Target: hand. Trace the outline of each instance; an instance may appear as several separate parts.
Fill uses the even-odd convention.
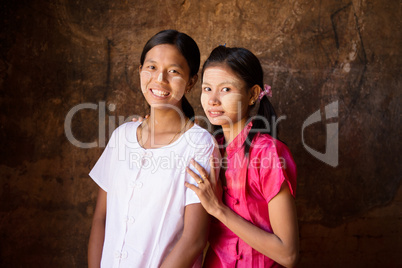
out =
[[[138,122],[136,121],[141,122],[142,122],[149,117],[149,115],[145,115],[145,118],[141,116],[133,117],[131,121],[134,122]]]
[[[217,168],[214,162],[214,158],[212,156],[210,159],[211,173],[209,176],[205,169],[194,160],[191,160],[191,164],[196,168],[201,175],[201,177],[198,175],[188,167],[186,169],[189,174],[193,177],[198,184],[198,187],[192,184],[185,182],[185,186],[195,192],[199,198],[204,209],[210,214],[214,216],[218,213],[220,208],[224,206],[222,202],[222,187],[220,181],[216,178],[216,174]]]

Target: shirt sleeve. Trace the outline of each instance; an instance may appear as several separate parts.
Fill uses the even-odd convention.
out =
[[[268,147],[263,149],[264,150],[261,155],[260,178],[260,183],[263,195],[267,203],[271,201],[279,192],[283,183],[286,182],[292,195],[295,197],[296,185],[296,167],[293,159],[289,151],[285,145],[281,144],[274,144],[274,143]]]
[[[193,157],[195,161],[199,163],[206,171],[209,175],[211,170],[211,169],[209,160],[212,154],[214,160],[220,162],[221,158],[220,152],[219,152],[217,144],[214,138],[208,133],[204,134],[209,136],[204,146],[195,150]],[[192,189],[186,188],[186,206],[190,204],[197,203],[201,203],[198,197]],[[186,182],[190,183],[197,186],[198,185],[192,176],[186,172],[186,179],[185,177]],[[190,163],[189,166],[197,175],[200,175],[198,171]],[[219,167],[216,171],[216,178],[219,178]]]
[[[116,135],[117,137],[116,131],[114,131],[107,145],[102,154],[90,172],[89,175],[103,190],[107,192],[110,188],[111,182],[110,183],[111,177],[111,173],[114,167],[114,165],[116,156],[117,146],[116,142],[117,142]]]

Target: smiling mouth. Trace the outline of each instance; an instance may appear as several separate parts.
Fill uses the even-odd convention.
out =
[[[210,118],[211,117],[215,117],[223,115],[224,112],[220,111],[209,111]]]
[[[151,92],[156,96],[161,97],[165,97],[170,95],[170,93],[169,92],[155,89],[151,89]]]

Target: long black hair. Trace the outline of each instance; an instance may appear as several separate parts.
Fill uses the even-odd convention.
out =
[[[167,44],[174,45],[185,58],[190,69],[190,79],[198,73],[200,65],[200,51],[195,41],[191,37],[184,33],[179,32],[175,30],[163,30],[152,37],[145,45],[142,52],[140,59],[140,64],[143,65],[147,52],[157,45]],[[194,110],[191,105],[188,101],[184,95],[182,98],[182,108],[185,116],[193,120],[195,115]]]
[[[263,79],[264,75],[262,67],[257,57],[250,51],[244,48],[238,48],[236,47],[232,48],[224,46],[218,46],[213,50],[203,66],[202,73],[202,78],[206,68],[223,64],[227,66],[238,75],[238,77],[244,81],[246,85],[246,90],[250,90],[253,86],[258,85],[263,91],[264,87]],[[276,119],[276,113],[271,103],[266,95],[260,100],[257,115],[249,119],[254,123],[244,143],[244,149],[245,155],[248,155],[252,141],[257,133],[261,133],[268,134],[272,136],[276,136],[275,129],[274,130]],[[255,102],[250,108],[254,108],[256,104]]]

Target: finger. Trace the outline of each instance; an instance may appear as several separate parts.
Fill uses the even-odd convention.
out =
[[[192,158],[191,163],[196,169],[197,169],[201,176],[203,180],[208,180],[208,174],[202,166],[197,163],[199,162],[197,162],[193,159]]]
[[[139,116],[137,117],[133,117],[132,120],[134,122],[138,122],[136,121],[141,122],[143,121],[143,117]]]
[[[185,186],[190,189],[192,190],[198,195],[199,188],[192,184],[187,182],[185,182]]]
[[[187,173],[191,175],[194,179],[197,183],[198,182],[202,183],[203,181],[199,175],[194,172],[194,171],[187,167],[186,169]]]
[[[202,177],[198,176],[198,174],[191,170],[192,169],[187,167],[186,169],[187,173],[191,175],[191,178],[192,176],[194,180],[197,181],[201,180],[201,178]]]

